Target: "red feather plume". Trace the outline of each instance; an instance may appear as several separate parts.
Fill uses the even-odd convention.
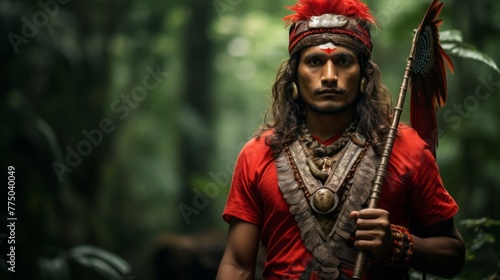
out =
[[[438,28],[443,21],[437,19],[443,7],[443,3],[439,3],[439,0],[433,0],[417,30],[413,66],[412,65],[411,83],[410,120],[411,125],[417,132],[422,139],[428,143],[434,156],[436,156],[436,150],[438,142],[438,136],[436,114],[438,107],[445,106],[447,95],[446,69],[445,62],[451,72],[455,71],[450,58],[440,46]]]
[[[295,12],[295,14],[288,15],[283,18],[287,23],[287,25],[301,20],[307,20],[312,16],[319,16],[325,14],[333,14],[342,15],[363,20],[374,25],[375,20],[368,7],[366,4],[358,0],[348,0],[344,1],[334,0],[299,0],[295,5],[286,7],[290,10]]]

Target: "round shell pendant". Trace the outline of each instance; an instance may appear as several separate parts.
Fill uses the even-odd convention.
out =
[[[339,199],[337,195],[328,188],[319,188],[310,198],[310,204],[314,211],[321,214],[327,214],[333,211],[337,207]]]

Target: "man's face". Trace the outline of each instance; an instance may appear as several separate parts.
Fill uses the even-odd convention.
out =
[[[360,68],[357,55],[350,49],[330,43],[308,47],[301,51],[298,69],[298,82],[299,92],[306,106],[306,110],[310,109],[315,112],[325,114],[336,114],[350,108],[357,96],[359,91],[360,75]]]

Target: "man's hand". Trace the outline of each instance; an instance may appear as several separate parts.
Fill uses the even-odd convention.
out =
[[[351,217],[356,220],[355,244],[356,248],[363,250],[369,250],[374,257],[378,259],[381,259],[389,255],[392,251],[392,232],[389,220],[389,212],[382,209],[373,208],[369,209],[365,209],[351,212]]]

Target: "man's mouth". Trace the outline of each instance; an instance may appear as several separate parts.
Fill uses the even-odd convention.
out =
[[[315,90],[314,93],[320,95],[326,95],[330,94],[335,95],[340,95],[345,93],[345,91],[341,89],[337,88],[320,88],[322,89]]]

